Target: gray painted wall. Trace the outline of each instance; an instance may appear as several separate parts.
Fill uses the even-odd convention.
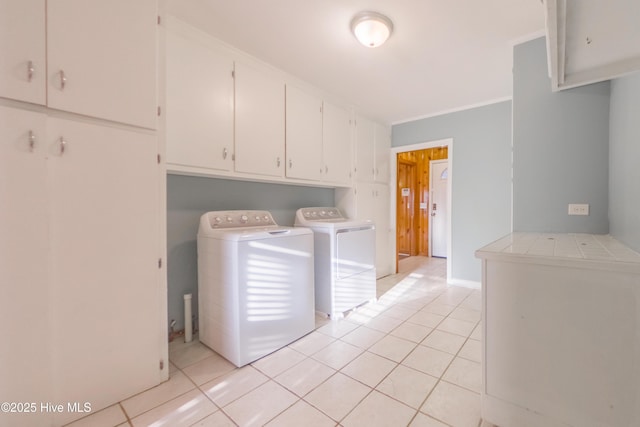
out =
[[[257,209],[270,211],[279,225],[293,226],[296,210],[301,207],[314,206],[334,206],[334,190],[332,189],[249,182],[174,175],[167,175],[167,229],[168,277],[168,321],[176,319],[176,329],[182,329],[184,325],[183,294],[193,293],[193,312],[197,316],[197,250],[196,237],[201,215],[206,212],[216,210],[234,210]]]
[[[635,250],[640,252],[640,192],[639,188],[640,178],[640,169],[638,161],[640,157],[640,73],[611,81],[610,124],[610,142],[609,163],[610,167],[609,182],[609,208],[610,234]]]
[[[608,157],[610,84],[605,82],[552,93],[548,75],[545,38],[540,38],[514,47],[513,126],[513,229],[519,231],[608,233],[608,182],[609,164]],[[568,216],[568,203],[588,203],[590,207],[590,216]]]
[[[507,101],[491,105],[395,125],[392,129],[392,146],[396,147],[448,138],[453,138],[452,195],[451,205],[452,225],[452,279],[481,282],[481,265],[473,254],[479,248],[511,232],[511,102]]]

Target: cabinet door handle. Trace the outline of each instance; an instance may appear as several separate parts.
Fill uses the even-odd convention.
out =
[[[60,73],[60,86],[61,90],[64,90],[66,85],[67,79],[64,70],[60,70],[59,75]]]
[[[34,151],[35,143],[36,137],[35,139],[35,134],[30,129],[28,138],[29,140],[29,151],[32,152]]]
[[[65,137],[60,137],[59,141],[60,145],[60,155],[62,155],[65,153],[66,147],[67,142],[66,141],[64,138]]]
[[[34,66],[33,61],[29,60],[27,64],[27,72],[28,82],[30,82],[32,81],[35,70]]]
[[[293,160],[289,159],[289,167],[291,170],[292,166],[292,161]]]
[[[278,169],[280,167],[281,163],[280,157],[277,157],[277,161],[276,161]]]
[[[226,146],[223,150],[222,155],[223,160],[226,160],[228,152],[227,153],[227,149]]]
[[[325,165],[325,173],[328,173],[328,167],[329,166]]]

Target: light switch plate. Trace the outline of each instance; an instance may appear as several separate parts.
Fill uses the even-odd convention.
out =
[[[588,216],[589,214],[589,204],[569,204],[568,207],[568,215],[575,215]]]

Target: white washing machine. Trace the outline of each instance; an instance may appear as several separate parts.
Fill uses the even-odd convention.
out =
[[[295,226],[311,228],[314,233],[315,271],[315,309],[332,317],[341,317],[345,312],[365,303],[376,299],[375,243],[375,224],[369,220],[353,220],[346,218],[336,207],[312,207],[299,209],[296,214]]]
[[[239,367],[252,362],[300,338],[313,330],[315,326],[314,293],[313,234],[309,229],[278,226],[268,211],[214,211],[204,214],[201,218],[197,239],[198,259],[198,283],[199,337],[200,341]]]

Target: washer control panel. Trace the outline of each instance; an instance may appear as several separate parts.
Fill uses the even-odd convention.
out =
[[[269,211],[257,211],[259,210],[241,211],[216,211],[208,212],[207,214],[212,228],[228,228],[251,227],[272,226],[277,225]]]
[[[302,216],[307,220],[313,221],[314,220],[342,219],[344,218],[338,208],[332,207],[311,207],[309,208],[303,208],[299,210]]]

